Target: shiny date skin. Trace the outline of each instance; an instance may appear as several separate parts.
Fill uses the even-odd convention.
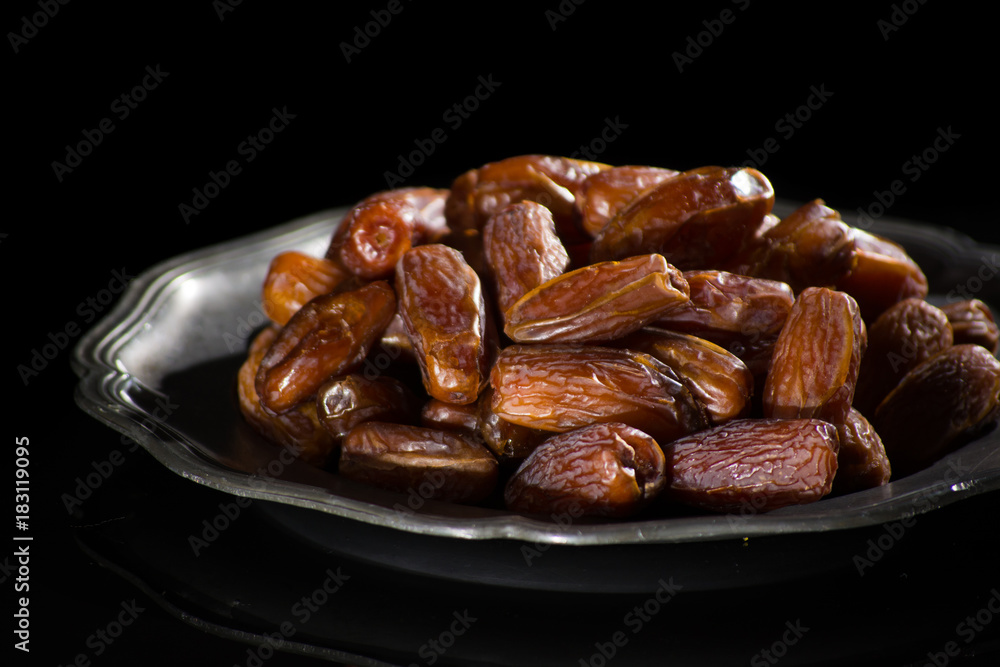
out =
[[[898,302],[883,312],[868,328],[868,345],[860,369],[853,404],[860,412],[868,417],[873,416],[878,405],[913,367],[953,345],[953,330],[947,316],[941,309],[919,298],[910,298]]]
[[[508,510],[529,514],[554,515],[570,512],[576,517],[601,517],[624,518],[636,514],[660,493],[665,483],[665,460],[663,452],[655,440],[641,431],[621,423],[606,423],[593,425],[550,437],[533,450],[506,485],[504,496]]]
[[[339,443],[350,430],[359,424],[368,421],[379,421],[414,424],[418,421],[421,407],[418,397],[402,382],[392,377],[382,376],[370,379],[358,373],[331,378],[317,390],[316,409],[321,423]]]
[[[411,249],[401,258],[395,279],[400,314],[419,363],[425,389],[430,396],[448,402],[461,404],[474,403],[488,378],[491,351],[487,325],[487,313],[480,278],[456,249],[440,244],[425,244]]]
[[[894,480],[924,468],[994,424],[1000,411],[1000,362],[986,348],[973,344],[955,345],[915,366],[879,405],[871,422],[882,440],[893,469]]]
[[[528,456],[542,441],[551,436],[550,432],[507,421],[493,410],[493,391],[491,386],[487,385],[476,405],[476,433],[493,454],[502,464],[518,463]]]
[[[624,165],[609,168],[591,175],[584,180],[576,197],[575,203],[580,215],[582,227],[592,238],[596,238],[604,227],[626,206],[647,190],[680,173],[674,170],[650,166],[632,165]]]
[[[540,285],[523,296],[507,311],[505,333],[514,341],[522,343],[593,343],[614,340],[635,331],[688,301],[690,290],[683,274],[658,254],[638,256],[619,261],[602,262],[564,273]]]
[[[461,433],[419,426],[370,421],[358,425],[347,434],[342,443],[338,468],[340,473],[350,479],[401,493],[417,492],[424,498],[456,503],[475,503],[484,500],[495,488],[498,476],[498,462],[482,445]]]
[[[837,427],[840,445],[837,474],[834,480],[832,493],[839,495],[855,492],[884,485],[891,481],[892,467],[881,439],[871,424],[859,410],[851,408],[846,421]]]
[[[355,290],[322,295],[311,300],[296,313],[281,330],[262,359],[256,378],[256,389],[264,408],[276,414],[282,413],[313,397],[319,388],[330,376],[348,373],[359,366],[388,325],[396,311],[396,299],[392,288],[384,281],[377,281]]]
[[[682,438],[665,446],[667,484],[663,494],[665,498],[706,510],[725,513],[752,512],[767,512],[791,505],[815,502],[830,493],[838,468],[839,435],[834,425],[818,419],[740,419]]]
[[[302,306],[315,297],[332,292],[348,278],[349,274],[329,259],[314,257],[298,251],[286,251],[279,254],[272,259],[262,287],[262,302],[265,312],[272,321],[283,326]]]
[[[852,404],[862,357],[867,348],[867,332],[856,303],[848,294],[827,288],[809,287],[798,295],[775,346],[763,393],[763,415],[768,418],[818,418],[838,425],[845,421]]]
[[[648,354],[673,369],[695,399],[704,406],[711,425],[718,425],[731,420],[749,416],[755,381],[752,372],[739,358],[717,345],[695,336],[653,327],[646,327],[616,342],[616,345]]]
[[[256,390],[256,376],[262,359],[278,334],[278,326],[271,326],[258,333],[251,343],[247,356],[237,375],[237,395],[239,408],[245,420],[255,431],[274,444],[284,447],[295,453],[300,460],[318,467],[325,466],[335,451],[338,443],[322,425],[319,419],[315,403],[305,402],[286,412],[276,415],[264,409]]]
[[[622,422],[646,432],[661,444],[706,427],[709,421],[705,411],[671,369],[649,355],[633,351],[598,346],[546,344],[524,345],[515,344],[501,350],[493,367],[490,378],[493,391],[492,410],[505,420],[535,429],[557,432],[565,432],[595,423]]]
[[[708,166],[683,172],[658,184],[630,203],[606,224],[594,240],[591,250],[591,262],[620,259],[640,254],[659,253],[680,270],[722,268],[756,231],[773,206],[774,192],[770,182],[757,170],[750,168],[727,168]]]
[[[495,288],[497,305],[501,313],[505,313],[512,305],[526,293],[564,272],[569,264],[569,256],[556,232],[554,220],[549,209],[533,201],[522,201],[505,207],[490,217],[484,226],[482,238],[483,250]]]
[[[955,345],[968,343],[980,345],[995,355],[1000,347],[1000,330],[988,305],[979,299],[967,299],[946,304],[941,307],[952,326]]]
[[[929,289],[927,278],[919,266],[899,244],[861,229],[852,228],[851,233],[855,247],[855,264],[850,272],[836,280],[835,287],[850,294],[856,299],[866,322],[872,322],[884,311],[899,301],[911,298],[923,299],[928,295]]]

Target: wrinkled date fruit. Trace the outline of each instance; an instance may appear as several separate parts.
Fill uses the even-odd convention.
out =
[[[377,281],[355,290],[319,296],[310,301],[297,312],[282,329],[262,359],[256,378],[256,388],[264,407],[275,414],[281,413],[312,397],[329,376],[349,373],[359,365],[382,334],[396,311],[396,299],[392,288],[384,281]]]
[[[486,223],[482,235],[483,251],[495,284],[498,307],[503,314],[526,293],[565,271],[569,263],[569,256],[557,234],[551,212],[545,207],[532,201],[522,201],[504,208],[490,217]]]
[[[474,437],[478,437],[479,429],[479,403],[459,405],[432,398],[425,403],[421,409],[420,418],[420,425],[425,427],[446,430],[457,430]]]
[[[594,241],[591,251],[591,259],[596,262],[619,259],[641,254],[656,253],[663,255],[671,264],[683,270],[710,268],[719,268],[735,254],[756,231],[773,206],[774,192],[768,180],[757,170],[750,168],[725,168],[712,166],[687,171],[665,180],[635,199],[617,214],[601,231]]]
[[[689,505],[712,511],[732,513],[754,513],[771,511],[785,506],[814,502],[829,494],[838,468],[837,462],[839,443],[837,428],[827,422],[815,419],[769,420],[746,419],[734,421],[678,440],[665,446],[667,485],[663,496]]]
[[[670,368],[648,355],[633,351],[596,346],[539,344],[535,345],[512,345],[500,351],[490,376],[493,391],[492,410],[503,419],[539,430],[564,432],[596,423],[622,422],[646,432],[662,444],[705,427],[709,421],[704,410]]]
[[[866,418],[857,410],[852,408],[843,424],[838,425],[840,448],[838,456],[838,469],[833,485],[833,493],[840,495],[885,485],[889,482],[891,475],[891,465],[880,437]]]
[[[603,170],[591,175],[584,181],[576,198],[576,206],[580,214],[582,227],[591,237],[596,238],[609,221],[634,199],[659,183],[680,173],[676,171],[657,167],[625,165]]]
[[[255,380],[262,358],[278,334],[279,328],[273,326],[261,331],[252,342],[246,359],[239,370],[237,387],[238,401],[242,415],[254,429],[268,440],[293,452],[304,462],[320,467],[325,465],[337,444],[319,420],[314,402],[306,402],[280,415],[275,415],[263,409],[255,385]]]
[[[542,441],[551,436],[550,432],[514,423],[501,418],[492,408],[493,391],[488,384],[477,403],[477,432],[484,443],[502,463],[523,461]]]
[[[714,270],[683,272],[690,289],[689,302],[669,311],[655,321],[657,326],[693,335],[711,341],[742,359],[754,375],[761,378],[766,374],[776,341],[786,321],[795,299],[793,291],[787,283]]]
[[[298,251],[288,251],[279,254],[271,261],[262,289],[262,302],[265,312],[274,323],[283,326],[306,303],[316,297],[331,292],[347,279],[348,274],[329,259],[314,257]]]
[[[327,252],[327,258],[338,262],[355,275],[366,280],[389,279],[401,256],[413,245],[440,238],[448,231],[443,215],[443,207],[448,191],[428,188],[406,188],[377,193],[353,206],[335,232]]]
[[[317,412],[323,425],[338,442],[358,424],[368,421],[384,421],[398,423],[414,423],[419,419],[420,407],[417,397],[407,386],[395,378],[384,376],[369,379],[357,373],[333,378],[322,385],[317,393],[316,402]]]
[[[866,330],[855,301],[845,293],[826,288],[810,287],[800,293],[778,338],[764,387],[763,402],[764,416],[768,418],[816,418],[839,424],[844,422],[851,407],[862,357],[866,348]]]
[[[988,305],[978,299],[969,299],[946,304],[942,308],[952,326],[955,344],[979,344],[995,355],[1000,347],[1000,330]]]
[[[854,239],[856,264],[850,272],[836,281],[836,288],[852,295],[856,300],[866,321],[872,322],[886,309],[901,300],[909,298],[926,298],[929,286],[925,275],[915,261],[897,243],[854,227],[852,234]]]
[[[441,244],[429,244],[414,247],[402,257],[396,275],[399,311],[417,357],[426,391],[433,397],[444,401],[462,404],[474,402],[487,379],[489,368],[489,355],[486,325],[486,308],[479,277],[457,250]]]
[[[689,297],[689,287],[682,273],[658,254],[636,256],[622,261],[601,262],[562,274],[542,284],[524,295],[507,311],[505,333],[515,342],[601,342],[615,339],[637,330],[671,310],[687,302]]]
[[[420,498],[459,503],[474,503],[484,500],[495,488],[498,474],[498,463],[483,446],[460,433],[417,426],[370,421],[362,423],[349,432],[342,443],[338,470],[347,478],[402,493],[416,493]]]
[[[859,373],[853,404],[860,412],[868,417],[872,417],[878,405],[911,369],[928,358],[952,346],[953,342],[952,328],[945,313],[940,309],[919,298],[910,298],[896,303],[883,312],[868,328],[868,347],[864,355]]]
[[[619,518],[631,516],[643,508],[660,493],[665,482],[665,461],[663,452],[655,440],[645,433],[620,422],[593,425],[551,437],[537,447],[527,458],[506,485],[504,495],[506,506],[512,511],[534,514],[611,517]]]
[[[894,478],[907,475],[924,468],[994,423],[1000,410],[1000,362],[982,346],[970,344],[954,346],[928,359],[911,370],[877,408],[872,423],[882,440],[893,469]]]
[[[702,404],[712,425],[718,425],[734,419],[749,416],[750,400],[754,390],[754,376],[746,365],[737,357],[714,343],[691,335],[651,327],[647,327],[618,341],[619,346],[648,354],[673,369],[695,399]]]
[[[739,254],[729,269],[733,272],[789,283],[796,293],[810,286],[831,286],[846,276],[854,269],[857,262],[855,229],[844,223],[838,211],[826,206],[822,200],[816,199],[797,209],[763,234],[759,243],[752,245],[752,249]]]

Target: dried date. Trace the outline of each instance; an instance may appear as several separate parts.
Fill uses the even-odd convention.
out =
[[[680,173],[674,170],[648,166],[625,165],[612,167],[588,176],[582,184],[574,202],[580,214],[582,228],[592,237],[596,238],[604,227],[628,204],[647,190]]]
[[[863,317],[869,322],[873,321],[883,312],[895,303],[908,298],[924,299],[928,294],[929,288],[926,277],[918,265],[899,244],[861,229],[853,228],[851,232],[855,247],[855,265],[850,272],[836,280],[835,287],[852,295],[858,303]]]
[[[967,299],[946,304],[941,307],[952,326],[955,345],[968,343],[981,345],[995,356],[1000,346],[1000,329],[996,323],[989,306],[979,299]]]
[[[840,495],[885,485],[891,478],[892,468],[880,436],[860,411],[852,408],[846,420],[837,427],[840,445],[838,457],[838,468],[833,485],[833,493]]]
[[[316,401],[317,413],[322,424],[339,443],[350,430],[359,424],[368,421],[376,421],[411,424],[419,420],[420,406],[417,396],[402,382],[392,377],[382,376],[370,379],[360,374],[351,374],[332,378],[324,383],[317,392]]]
[[[305,303],[318,296],[329,293],[347,280],[349,274],[328,259],[314,257],[298,251],[286,251],[279,254],[272,259],[262,287],[262,304],[265,312],[272,321],[283,326]]]

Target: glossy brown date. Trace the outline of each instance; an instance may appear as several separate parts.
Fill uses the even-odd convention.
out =
[[[690,291],[686,280],[678,269],[668,264],[662,256],[654,254],[638,256],[619,261],[601,262],[562,274],[540,285],[523,296],[507,311],[504,331],[513,341],[525,343],[540,342],[569,342],[592,343],[613,340],[635,331],[688,301]]]
[[[582,184],[576,198],[575,203],[580,215],[582,227],[592,238],[596,238],[604,227],[628,204],[647,190],[680,173],[674,170],[648,166],[625,165],[612,167],[588,176]]]
[[[989,306],[979,299],[967,299],[946,304],[941,307],[952,326],[955,344],[963,344],[968,343],[981,345],[995,355],[1000,347],[1000,331]]]
[[[331,378],[318,389],[316,399],[317,413],[322,424],[339,443],[350,430],[359,424],[368,421],[377,421],[412,424],[419,420],[420,406],[418,398],[404,383],[392,377],[381,376],[370,379],[359,373]]]
[[[565,432],[595,423],[621,422],[642,430],[662,444],[705,427],[708,421],[705,411],[671,369],[649,355],[633,351],[597,346],[573,345],[515,345],[502,349],[493,367],[490,378],[493,391],[492,410],[504,420],[546,431]]]
[[[646,327],[616,342],[618,346],[649,354],[675,371],[677,375],[698,402],[704,406],[711,425],[718,425],[731,420],[748,416],[751,407],[750,400],[754,390],[754,377],[750,370],[739,358],[717,345],[695,336],[653,327]]]
[[[486,308],[479,277],[456,249],[440,244],[427,244],[413,247],[401,258],[395,279],[400,313],[420,366],[425,389],[429,395],[440,400],[462,404],[474,402],[487,379],[489,370],[489,357]]]
[[[837,426],[840,444],[838,458],[838,469],[834,480],[832,492],[839,495],[859,491],[884,485],[890,481],[892,469],[881,439],[869,421],[857,410],[852,407],[845,422]]]
[[[457,430],[474,437],[478,435],[479,429],[479,414],[478,403],[459,405],[432,398],[422,405],[420,416],[420,425],[425,427],[446,430]]]
[[[641,254],[656,253],[663,255],[671,264],[683,270],[719,268],[744,246],[748,238],[753,235],[773,206],[774,192],[769,181],[757,170],[750,168],[726,168],[710,166],[686,171],[663,181],[632,201],[607,223],[594,240],[590,259],[595,262],[619,259]]]
[[[864,355],[859,373],[853,404],[861,413],[870,418],[879,404],[911,369],[928,358],[952,346],[953,342],[952,327],[945,313],[940,309],[919,298],[910,298],[896,303],[883,312],[868,328],[868,347]]]
[[[492,276],[500,313],[505,313],[524,294],[564,272],[569,264],[569,256],[557,234],[552,214],[546,207],[531,201],[522,201],[508,206],[496,212],[485,223],[482,236],[483,251]]]
[[[402,493],[417,493],[421,498],[460,503],[476,503],[487,497],[497,485],[498,463],[482,445],[460,433],[418,426],[369,421],[358,425],[347,434],[342,443],[338,471],[350,479]]]
[[[262,358],[277,336],[280,328],[273,326],[263,330],[255,336],[250,346],[247,357],[238,372],[237,385],[238,405],[243,416],[253,429],[269,441],[292,451],[301,461],[323,468],[336,448],[337,443],[322,425],[318,417],[315,402],[305,402],[282,414],[276,415],[263,408],[256,390],[255,380]]]
[[[685,437],[665,446],[667,486],[663,493],[665,497],[689,505],[711,511],[750,514],[770,511],[791,505],[815,502],[830,493],[838,467],[839,436],[836,427],[825,421],[814,419],[792,419],[786,420],[749,419],[735,421]]]
[[[262,304],[265,312],[272,321],[283,326],[305,303],[318,296],[331,292],[346,280],[349,274],[329,259],[314,257],[298,251],[286,251],[279,254],[272,259],[262,287]]]
[[[786,321],[795,299],[793,291],[787,283],[715,270],[684,271],[690,292],[689,302],[669,311],[654,322],[656,326],[700,337],[716,344],[739,357],[757,378],[763,378],[769,365],[775,343]]]
[[[501,463],[520,462],[530,454],[542,441],[551,436],[550,432],[507,421],[493,410],[493,389],[488,384],[477,403],[477,417],[476,426],[479,437]]]
[[[548,438],[529,455],[505,487],[504,499],[508,510],[529,514],[610,517],[621,518],[634,515],[659,494],[665,483],[665,461],[663,452],[655,440],[645,433],[621,423],[608,423],[592,425]]]
[[[923,299],[928,295],[929,287],[926,277],[918,265],[899,244],[861,229],[853,228],[851,232],[855,247],[855,265],[850,272],[836,280],[835,287],[852,295],[856,300],[866,321],[871,322],[892,305],[904,299],[913,298]]]
[[[355,290],[322,295],[311,300],[296,313],[281,330],[263,358],[256,377],[256,389],[265,408],[277,415],[313,397],[321,385],[331,376],[349,373],[360,364],[388,325],[396,311],[396,299],[392,288],[384,281],[377,281]]]
[[[880,404],[871,422],[882,439],[895,477],[905,476],[924,468],[995,423],[1000,409],[1000,362],[985,348],[974,343],[954,346],[926,360],[912,369]]]
[[[765,418],[818,418],[838,425],[844,422],[851,407],[862,357],[866,349],[866,329],[855,301],[845,293],[826,288],[810,287],[799,294],[775,345],[773,357],[764,386],[763,413]]]

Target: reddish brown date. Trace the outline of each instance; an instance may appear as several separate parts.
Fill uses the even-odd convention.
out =
[[[460,405],[431,398],[421,407],[420,424],[425,427],[446,430],[457,430],[474,437],[478,435],[479,429],[479,414],[478,403]]]
[[[512,345],[500,351],[490,377],[493,392],[492,409],[500,418],[525,426],[546,431],[565,432],[595,423],[622,422],[646,432],[662,444],[705,427],[709,421],[704,410],[670,368],[648,355],[629,350],[580,345]]]
[[[656,253],[663,255],[671,264],[683,270],[713,268],[719,268],[735,254],[756,231],[773,206],[774,193],[770,183],[759,171],[751,168],[726,168],[710,166],[687,171],[663,181],[634,200],[618,213],[601,231],[594,240],[590,258],[595,262],[619,259],[641,254]]]
[[[318,296],[331,292],[347,279],[349,274],[328,259],[314,257],[298,251],[287,251],[279,254],[271,261],[262,289],[262,304],[265,312],[272,321],[283,326],[305,303]]]
[[[564,272],[569,264],[569,256],[557,234],[551,212],[546,207],[531,201],[524,201],[507,206],[491,216],[485,224],[482,237],[483,250],[495,287],[497,305],[501,313],[505,313],[524,294]]]
[[[866,349],[866,330],[855,301],[845,293],[826,288],[810,287],[799,294],[777,341],[764,387],[763,400],[764,416],[768,418],[818,418],[838,425],[845,421],[853,400],[861,359]]]
[[[314,402],[306,402],[280,415],[275,415],[263,408],[256,390],[255,380],[262,358],[278,334],[278,327],[273,326],[260,331],[251,343],[247,356],[238,373],[237,391],[239,408],[243,416],[253,429],[272,443],[288,448],[302,461],[320,467],[327,463],[337,443],[320,423]]]
[[[616,342],[621,347],[649,354],[673,369],[695,399],[702,404],[712,425],[718,425],[731,420],[748,416],[750,409],[750,400],[754,390],[754,376],[746,365],[737,357],[715,344],[692,335],[651,327],[647,327]]]
[[[861,229],[851,229],[855,247],[855,265],[849,273],[836,280],[837,289],[850,293],[856,300],[866,321],[873,321],[888,308],[899,301],[910,298],[924,299],[928,294],[929,288],[926,277],[918,265],[899,244]]]
[[[634,257],[620,261],[601,262],[562,274],[542,284],[524,295],[507,311],[505,333],[515,342],[602,342],[616,339],[635,331],[688,301],[690,291],[686,280],[678,269],[668,264],[662,256],[653,254]]]
[[[765,418],[734,421],[678,440],[664,447],[667,481],[664,497],[710,511],[750,513],[767,512],[787,506],[817,501],[831,492],[838,465],[839,436],[836,427],[824,421],[811,419],[771,420]]]
[[[655,440],[645,433],[621,423],[609,423],[589,426],[551,437],[533,451],[506,485],[504,497],[509,510],[531,514],[610,517],[620,518],[635,515],[662,491],[665,481],[665,461],[663,452]]]
[[[368,421],[379,421],[408,424],[413,424],[419,419],[420,405],[416,396],[405,384],[394,378],[382,375],[371,380],[360,374],[351,374],[333,378],[323,384],[317,392],[316,401],[317,413],[322,424],[338,442],[344,438],[350,430],[359,424]]]
[[[743,360],[755,377],[763,378],[769,365],[775,343],[786,321],[795,299],[792,288],[786,283],[714,270],[683,272],[690,289],[690,302],[670,311],[656,320],[656,326],[697,336],[715,343]]]
[[[816,199],[800,207],[764,233],[750,251],[742,251],[728,268],[732,272],[785,282],[797,293],[810,286],[831,286],[847,276],[855,267],[857,259],[854,229],[845,223],[837,211],[826,206],[822,200]]]
[[[416,493],[423,498],[459,503],[474,503],[484,500],[496,486],[499,464],[481,444],[460,433],[417,426],[370,421],[358,425],[347,434],[342,444],[338,471],[347,478],[401,493]]]
[[[1000,331],[989,306],[979,299],[968,299],[947,304],[941,307],[952,326],[955,344],[979,344],[995,355],[1000,347]]]
[[[868,328],[868,347],[861,364],[853,404],[865,417],[872,417],[878,405],[911,369],[928,358],[952,346],[953,342],[952,327],[944,311],[918,298],[911,298],[898,302],[883,312]]]
[[[1000,411],[1000,362],[981,345],[963,344],[954,346],[926,360],[911,370],[877,408],[872,423],[882,439],[893,470],[894,478],[908,475],[926,467],[944,455],[975,436],[983,429],[993,425]]]
[[[415,351],[427,393],[440,400],[460,404],[473,403],[487,380],[489,365],[486,308],[479,277],[456,249],[440,244],[427,244],[412,248],[401,259],[395,278],[400,314]]]
[[[363,200],[351,208],[334,233],[326,257],[337,262],[355,275],[366,280],[389,279],[400,258],[411,246],[440,239],[447,231],[443,210],[445,200],[449,191],[426,188],[402,188],[378,193]]]
[[[349,373],[360,364],[388,325],[396,310],[396,299],[392,288],[384,281],[376,281],[356,290],[319,296],[310,301],[297,312],[282,329],[262,359],[256,378],[256,389],[265,408],[277,415],[313,397],[318,389],[330,376]]]
[[[680,173],[674,170],[648,166],[623,165],[603,170],[589,176],[582,184],[576,198],[576,206],[580,214],[582,228],[593,238],[597,238],[600,232],[624,207],[647,190]]]
[[[501,463],[519,462],[529,455],[542,441],[551,436],[550,432],[514,423],[501,418],[492,408],[493,390],[488,384],[477,403],[477,432],[484,443]]]
[[[852,408],[843,424],[838,425],[840,448],[838,456],[838,469],[833,485],[833,494],[845,494],[885,485],[891,478],[892,468],[881,439],[867,419],[857,410]]]

